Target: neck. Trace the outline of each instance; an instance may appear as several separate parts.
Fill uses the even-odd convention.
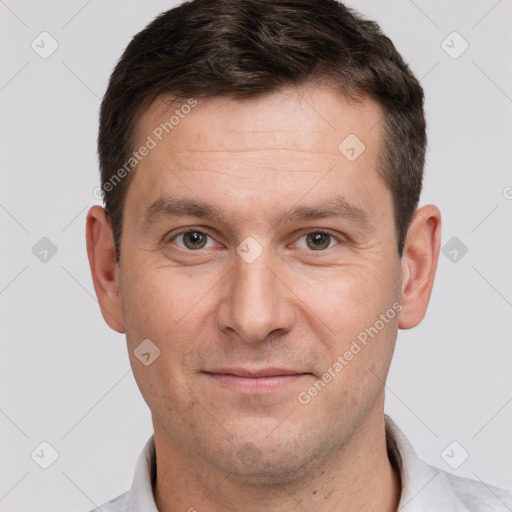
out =
[[[300,509],[330,512],[368,512],[376,510],[383,512],[397,512],[401,490],[399,473],[388,458],[383,412],[374,418],[367,417],[348,442],[327,460],[295,480],[283,485],[258,485],[238,479],[236,475],[223,472],[185,452],[174,440],[161,425],[155,422],[155,442],[157,457],[157,476],[154,488],[155,501],[160,512],[194,511],[201,512],[234,512],[242,509],[247,512],[258,512],[270,510],[278,512]]]

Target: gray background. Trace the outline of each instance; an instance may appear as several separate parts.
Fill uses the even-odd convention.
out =
[[[0,225],[2,230],[0,277],[0,305],[2,328],[2,354],[0,362],[0,511],[84,512],[129,488],[137,457],[152,431],[149,413],[131,374],[123,335],[112,332],[102,320],[94,294],[86,256],[84,229],[87,208],[98,202],[92,192],[99,184],[95,146],[99,103],[111,71],[131,37],[159,13],[175,5],[173,1],[41,1],[0,0],[0,41],[2,46],[0,75],[1,145]],[[401,332],[388,383],[386,409],[426,461],[448,471],[512,489],[512,348],[510,332],[512,317],[512,121],[512,0],[395,0],[388,2],[365,0],[348,3],[381,24],[424,85],[429,129],[429,147],[423,203],[437,203],[443,214],[443,246],[456,237],[441,256],[428,316],[417,329]],[[40,51],[52,49],[44,30],[59,43],[56,51],[44,60],[31,46],[32,41]],[[45,440],[60,454],[48,469],[40,468],[52,451],[38,445]],[[45,254],[43,236],[51,240],[58,252]],[[449,467],[461,462],[465,449],[470,457],[456,469]],[[466,40],[470,47],[460,56]],[[469,250],[462,257],[461,243]]]

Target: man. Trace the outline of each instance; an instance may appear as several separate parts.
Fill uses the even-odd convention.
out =
[[[426,142],[422,88],[379,26],[332,0],[194,0],[162,14],[132,40],[113,73],[101,107],[99,152],[105,208],[92,207],[87,217],[87,247],[94,285],[104,319],[112,329],[125,334],[135,379],[151,410],[154,432],[138,462],[131,490],[101,508],[105,511],[177,512],[264,511],[503,511],[512,509],[512,493],[443,472],[420,461],[399,428],[384,413],[384,389],[398,330],[416,327],[424,316],[433,285],[440,244],[440,212],[434,205],[419,207]]]

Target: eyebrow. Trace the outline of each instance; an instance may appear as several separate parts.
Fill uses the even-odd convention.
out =
[[[329,218],[342,218],[359,227],[368,229],[372,227],[369,212],[347,201],[343,196],[339,195],[329,200],[321,206],[303,206],[299,205],[287,210],[282,210],[273,215],[269,223],[274,228],[282,224],[295,222]],[[227,214],[222,208],[201,201],[170,196],[162,196],[147,207],[145,211],[142,227],[143,231],[149,230],[154,224],[174,218],[187,217],[205,218],[227,223],[232,216]]]
[[[280,212],[272,219],[271,223],[274,227],[288,222],[301,221],[329,218],[342,218],[362,228],[368,228],[372,226],[369,213],[365,210],[347,201],[344,197],[339,195],[327,201],[321,206],[297,206],[289,210]]]

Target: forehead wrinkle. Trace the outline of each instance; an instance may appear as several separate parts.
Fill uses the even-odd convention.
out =
[[[263,148],[254,147],[256,148],[228,149],[199,149],[195,148],[187,149],[181,149],[177,151],[173,151],[173,156],[176,156],[180,154],[197,153],[217,153],[221,154],[244,153],[254,153],[273,152],[277,151],[281,152],[304,153],[314,155],[328,155],[332,157],[333,153],[329,151],[314,151],[310,149],[304,149],[287,147],[277,146],[279,147]]]

